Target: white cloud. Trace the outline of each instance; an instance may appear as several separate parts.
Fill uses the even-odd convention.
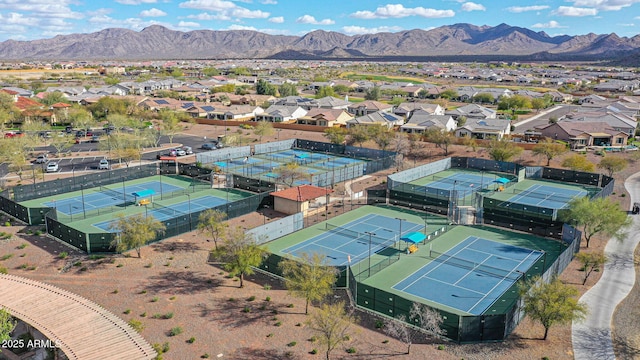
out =
[[[324,19],[319,21],[315,19],[316,18],[310,15],[304,15],[295,20],[298,23],[306,24],[323,25],[331,25],[335,23],[335,21],[330,19]]]
[[[464,11],[468,12],[473,11],[486,11],[486,9],[482,4],[478,4],[471,2],[467,2],[463,4],[462,3],[461,10]]]
[[[370,28],[367,28],[359,26],[345,26],[341,29],[347,34],[373,34],[383,32],[396,32],[404,30],[404,29],[398,26],[386,26]]]
[[[258,30],[254,27],[234,24],[228,27],[228,30],[245,30],[256,31]]]
[[[553,20],[546,23],[538,23],[531,26],[533,28],[553,29],[566,28],[566,26],[561,26],[557,21],[553,21]]]
[[[234,3],[230,1],[220,0],[190,0],[179,4],[180,8],[196,9],[214,12],[214,14],[210,16],[216,20],[232,20],[232,18],[248,18],[252,19],[261,18],[267,18],[270,16],[270,12],[265,12],[261,10],[252,10],[238,6]]]
[[[156,8],[152,8],[152,9],[141,11],[139,15],[142,17],[158,17],[165,16],[168,14],[167,13],[163,11]]]
[[[277,3],[277,1],[273,0],[261,0],[260,3],[266,5],[276,5]]]
[[[80,19],[85,16],[81,13],[72,11],[69,5],[75,3],[70,0],[60,0],[53,2],[44,0],[30,1],[25,0],[21,1],[16,0],[8,1],[0,1],[0,9],[4,9],[13,10],[17,12],[28,13],[32,16],[46,18],[55,18]]]
[[[366,10],[353,13],[349,16],[356,18],[365,19],[390,18],[401,18],[411,16],[419,16],[427,18],[442,18],[455,16],[455,12],[452,10],[439,10],[420,7],[412,8],[406,8],[401,4],[388,4],[378,8],[374,12]]]
[[[594,8],[598,10],[609,11],[618,11],[626,7],[629,7],[636,3],[640,3],[640,0],[570,0],[567,2],[572,2],[575,7],[585,7]]]
[[[156,0],[114,0],[118,3],[125,5],[133,5],[148,4],[155,3],[158,1]]]
[[[581,8],[575,7],[560,6],[558,9],[552,12],[554,15],[574,17],[593,16],[597,15],[598,10],[593,8]]]
[[[633,23],[618,23],[620,24],[616,24],[616,25],[624,27],[633,27],[636,25]]]
[[[192,19],[203,21],[210,21],[214,20],[225,21],[231,20],[231,17],[225,14],[219,13],[221,14],[210,14],[206,12],[194,15],[188,15],[187,18]]]
[[[269,22],[276,23],[284,23],[284,17],[280,16],[278,17],[273,17],[268,19]]]
[[[269,12],[264,12],[260,10],[251,10],[244,8],[237,8],[232,10],[230,14],[232,17],[245,18],[257,19],[258,18],[267,18],[271,15],[270,14]]]
[[[545,10],[549,8],[549,6],[543,5],[539,5],[535,6],[516,6],[508,7],[506,10],[513,13],[519,13],[533,11],[538,11]]]
[[[197,28],[201,27],[199,23],[195,22],[191,22],[181,21],[178,23],[178,27],[193,28]]]

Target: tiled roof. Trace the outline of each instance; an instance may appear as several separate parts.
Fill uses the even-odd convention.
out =
[[[318,198],[324,196],[328,194],[333,193],[333,189],[326,189],[321,187],[317,187],[312,185],[302,185],[297,187],[293,187],[288,189],[275,192],[272,193],[273,196],[290,200],[297,201],[306,201]]]

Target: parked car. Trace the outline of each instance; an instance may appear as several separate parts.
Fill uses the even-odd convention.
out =
[[[46,168],[46,172],[50,173],[51,172],[57,172],[59,169],[58,163],[56,162],[48,162]]]
[[[43,164],[47,162],[48,160],[48,155],[46,154],[41,154],[39,155],[38,155],[35,161],[36,164]]]
[[[101,140],[99,140],[99,136],[98,135],[94,135],[92,136],[90,141],[93,143],[97,143]]]
[[[218,148],[217,145],[217,143],[209,142],[210,143],[206,143],[202,144],[201,149],[208,150],[214,150]]]
[[[185,150],[184,150],[181,148],[175,148],[177,149],[173,149],[172,152],[176,152],[174,153],[178,156],[183,156],[187,155]]]
[[[19,131],[9,131],[4,134],[4,137],[7,138],[21,137],[25,134]]]
[[[186,155],[190,155],[194,153],[192,148],[189,146],[183,146],[182,149],[183,150],[185,151]]]
[[[86,134],[87,133],[83,130],[79,130],[77,131],[76,132],[76,137],[84,137]]]
[[[99,163],[98,168],[100,170],[109,170],[110,168],[110,167],[109,163],[107,159],[101,159]]]

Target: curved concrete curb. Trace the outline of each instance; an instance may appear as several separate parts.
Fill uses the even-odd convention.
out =
[[[633,221],[629,236],[622,242],[612,238],[607,244],[604,251],[609,260],[605,265],[603,273],[598,283],[583,295],[580,300],[587,304],[589,312],[584,322],[572,324],[572,340],[575,360],[600,359],[598,360],[615,359],[612,340],[611,323],[613,314],[618,304],[629,294],[635,283],[634,251],[640,240],[640,233],[634,231],[640,224],[640,217],[632,214]],[[625,181],[625,187],[630,194],[631,203],[640,201],[640,173],[636,173]]]

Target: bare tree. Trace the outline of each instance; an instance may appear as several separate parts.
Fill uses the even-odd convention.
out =
[[[446,331],[441,328],[443,321],[443,319],[439,312],[423,304],[414,303],[410,311],[409,319],[419,328],[429,336],[437,337],[445,335]]]
[[[411,346],[414,341],[414,337],[416,333],[408,326],[406,316],[402,314],[393,319],[387,319],[384,324],[384,332],[391,337],[395,338],[403,342],[407,347],[406,354],[410,354]]]

